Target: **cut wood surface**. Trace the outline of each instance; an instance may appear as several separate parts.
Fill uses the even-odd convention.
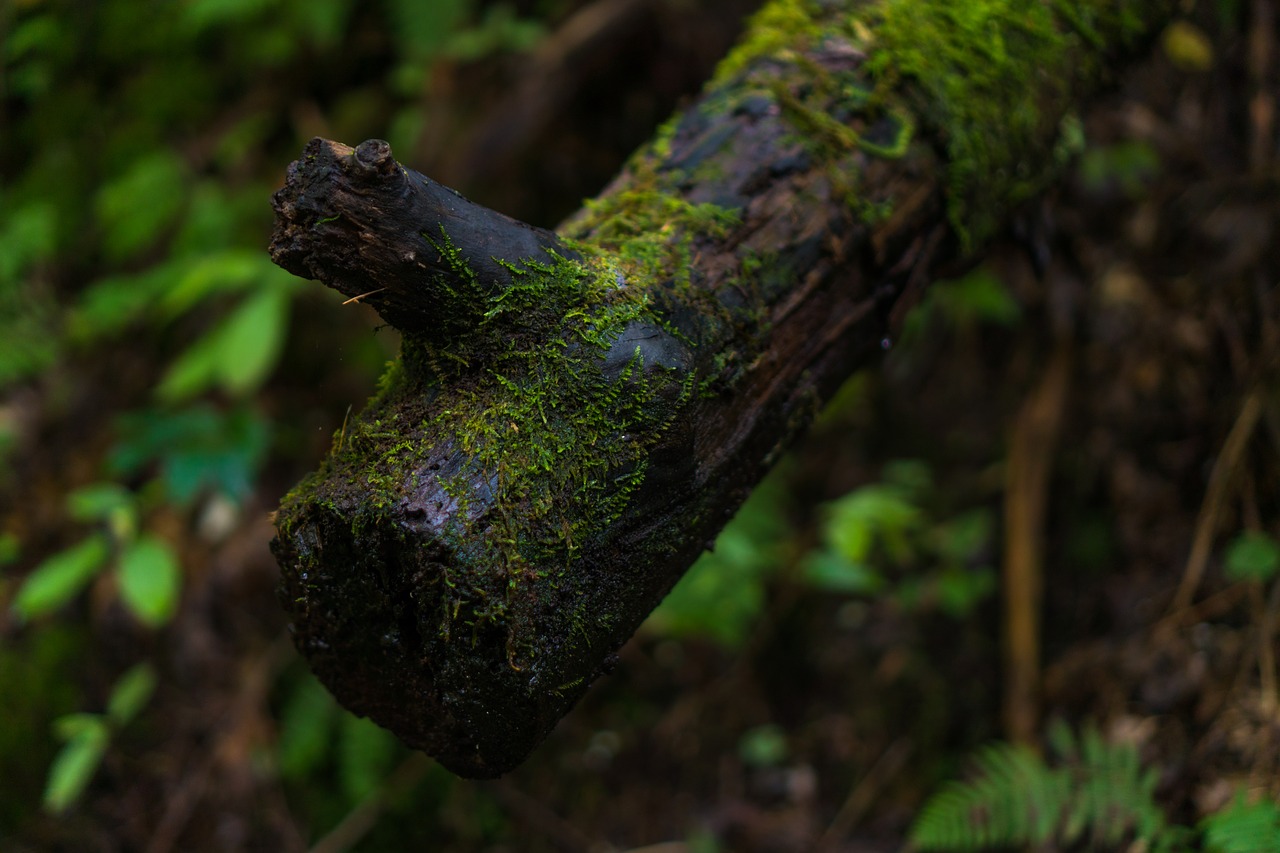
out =
[[[364,411],[336,437],[330,458],[282,501],[274,547],[298,647],[336,698],[464,776],[489,777],[516,767],[614,660],[614,654],[714,537],[753,487],[845,378],[890,346],[894,322],[920,288],[967,263],[1017,204],[1049,185],[1063,160],[1072,114],[1169,13],[1169,2],[952,2],[812,3],[788,0],[767,5],[701,98],[660,131],[603,194],[552,234],[485,209],[396,162],[386,143],[372,140],[355,147],[313,139],[275,198],[278,220],[270,251],[279,265],[370,305],[403,333],[403,352]]]

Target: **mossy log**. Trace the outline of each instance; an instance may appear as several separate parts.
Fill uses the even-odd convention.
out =
[[[662,129],[602,195],[553,234],[482,208],[396,162],[385,142],[311,142],[274,200],[279,219],[270,251],[279,264],[372,306],[404,335],[402,353],[363,412],[343,428],[323,466],[282,501],[274,545],[297,646],[339,700],[466,777],[492,777],[517,766],[615,659],[614,654],[728,520],[754,485],[849,373],[875,359],[907,294],[969,258],[1015,206],[1052,181],[1072,112],[1171,10],[1166,0],[888,0],[876,4],[784,0],[767,5],[699,100]]]

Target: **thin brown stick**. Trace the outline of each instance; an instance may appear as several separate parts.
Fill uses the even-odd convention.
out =
[[[850,791],[840,809],[813,849],[819,852],[835,850],[837,845],[868,812],[885,786],[901,771],[913,749],[913,743],[907,738],[900,738],[892,743],[868,770],[862,778]]]
[[[1273,583],[1265,605],[1258,620],[1259,644],[1259,658],[1261,701],[1264,712],[1273,713],[1280,705],[1280,689],[1277,685],[1276,661],[1274,650],[1274,640],[1277,618],[1277,613],[1280,609],[1280,579]]]
[[[1201,507],[1186,568],[1170,609],[1170,615],[1184,609],[1190,605],[1206,571],[1219,519],[1226,501],[1233,476],[1239,465],[1248,442],[1262,414],[1262,396],[1256,389],[1246,397],[1236,420],[1211,471],[1205,497]]]
[[[344,817],[341,822],[310,849],[310,853],[341,853],[352,848],[376,826],[390,800],[416,786],[433,762],[429,757],[422,753],[415,752],[408,756],[383,782]]]
[[[1005,611],[1003,719],[1009,739],[1018,743],[1034,743],[1039,719],[1040,669],[1039,615],[1042,591],[1043,532],[1052,463],[1069,387],[1072,360],[1069,341],[1064,337],[1057,345],[1039,385],[1026,400],[1015,421],[1006,472],[1005,506],[1005,540],[1003,574]]]
[[[593,839],[571,824],[541,801],[516,787],[508,780],[503,779],[487,783],[481,783],[481,787],[494,795],[505,809],[526,823],[541,836],[551,839],[562,849],[576,853],[607,853],[616,849],[607,843]]]
[[[1252,23],[1249,34],[1249,61],[1251,81],[1254,91],[1249,104],[1251,130],[1249,151],[1250,167],[1255,175],[1262,175],[1269,169],[1273,156],[1275,123],[1275,94],[1268,81],[1274,48],[1275,14],[1271,0],[1254,0],[1252,11]]]

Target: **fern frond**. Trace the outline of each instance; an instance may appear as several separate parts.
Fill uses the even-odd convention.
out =
[[[1247,803],[1245,792],[1240,790],[1231,805],[1204,819],[1201,824],[1207,853],[1272,853],[1280,849],[1280,807],[1274,801],[1262,801],[1252,804]]]
[[[1086,727],[1078,740],[1065,726],[1053,728],[1049,736],[1065,765],[1055,770],[1028,748],[998,743],[981,749],[974,757],[975,776],[968,782],[950,782],[924,806],[912,829],[910,840],[917,850],[984,850],[999,847],[1057,844],[1067,846],[1089,838],[1098,849],[1119,849],[1124,838],[1146,841],[1147,849],[1178,850],[1183,836],[1171,830],[1154,798],[1157,776],[1154,770],[1143,770],[1135,747],[1129,744],[1108,744],[1094,727]]]
[[[1071,785],[1066,773],[1048,768],[1028,747],[995,744],[982,749],[974,758],[975,778],[969,783],[951,782],[928,802],[914,825],[911,835],[912,842],[919,850],[975,850],[1026,843],[1043,843],[1051,838],[1069,800]]]

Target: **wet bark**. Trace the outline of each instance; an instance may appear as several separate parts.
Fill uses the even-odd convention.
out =
[[[778,457],[852,371],[875,363],[914,293],[973,257],[956,233],[957,186],[948,182],[948,146],[924,87],[901,86],[891,108],[864,95],[876,91],[863,49],[836,34],[807,44],[803,53],[756,57],[681,115],[672,134],[635,157],[599,202],[552,234],[486,210],[395,162],[387,145],[373,140],[355,148],[313,139],[275,199],[278,221],[271,249],[277,264],[366,302],[406,335],[401,372],[342,437],[325,465],[284,500],[273,545],[298,647],[337,698],[465,776],[495,776],[518,765],[615,659],[614,654],[702,551]],[[635,397],[605,417],[599,445],[612,454],[597,492],[572,479],[585,463],[569,449],[546,463],[547,488],[521,480],[519,489],[505,489],[504,453],[539,424],[509,423],[512,436],[469,440],[477,423],[448,400],[480,400],[478,411],[499,409],[505,394],[545,380],[540,370],[508,370],[510,352],[562,331],[535,304],[513,317],[499,314],[508,293],[555,259],[586,263],[616,271],[618,292],[643,290],[648,312],[628,319],[599,352],[564,339],[571,372],[591,371]],[[1080,78],[1026,83],[1026,96],[1047,112],[1009,168],[1050,180],[1059,121],[1102,80],[1099,46],[1081,38]],[[538,403],[546,425],[587,403],[557,391]],[[983,216],[1007,215],[1013,196],[984,201]],[[711,228],[690,211],[730,211],[728,223]],[[657,264],[634,260],[637,247],[663,250]],[[1142,10],[1157,21],[1164,5],[1150,2]],[[637,227],[658,235],[637,245]]]

